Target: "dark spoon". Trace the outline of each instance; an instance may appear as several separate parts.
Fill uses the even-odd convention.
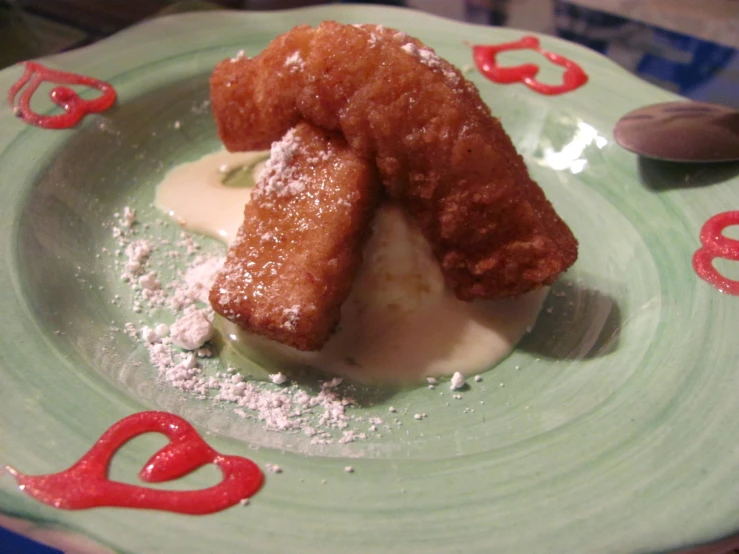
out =
[[[739,160],[739,111],[724,106],[701,102],[679,101],[651,105],[636,109],[622,117],[614,126],[614,137],[617,143],[628,150],[645,157],[676,162],[726,162]]]

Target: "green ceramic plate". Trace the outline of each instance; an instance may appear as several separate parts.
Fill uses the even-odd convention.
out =
[[[580,260],[553,289],[537,325],[511,356],[455,400],[445,386],[430,392],[426,387],[385,395],[358,411],[365,416],[387,416],[390,403],[398,409],[398,423],[380,438],[317,449],[295,435],[265,432],[259,425],[157,383],[141,344],[109,328],[142,319],[127,302],[110,304],[115,294],[129,294],[100,251],[115,245],[107,224],[124,205],[136,206],[143,223],[159,218],[151,206],[155,184],[171,166],[219,149],[207,106],[207,75],[216,62],[244,48],[251,55],[294,25],[332,18],[347,22],[375,22],[417,35],[460,68],[473,62],[467,43],[496,43],[520,39],[520,31],[464,25],[404,10],[335,6],[307,10],[265,13],[214,13],[168,17],[144,24],[93,46],[43,61],[50,66],[107,80],[119,91],[118,106],[70,131],[49,131],[25,125],[0,106],[1,259],[0,386],[0,461],[35,475],[68,468],[114,421],[145,408],[171,410],[193,421],[217,450],[283,466],[283,474],[272,474],[252,504],[203,517],[107,508],[73,512],[42,506],[19,491],[8,474],[0,477],[0,523],[51,542],[77,545],[70,550],[136,553],[343,552],[627,553],[667,551],[720,540],[739,530],[739,345],[739,297],[723,294],[697,277],[690,264],[703,223],[713,215],[739,207],[738,166],[694,167],[644,162],[613,144],[611,128],[620,115],[638,106],[675,97],[637,80],[594,52],[545,36],[542,46],[581,63],[591,81],[576,92],[555,97],[540,96],[520,85],[495,85],[474,72],[469,75],[512,136],[535,176],[581,241]],[[130,479],[164,439],[148,435],[128,444],[113,461],[113,475]],[[202,470],[178,485],[199,488],[217,480],[216,472]],[[0,90],[7,91],[22,71],[16,66],[0,72]],[[715,265],[728,277],[739,279],[737,264],[719,258]],[[517,52],[502,58],[512,64],[534,60],[535,54]],[[541,79],[558,79],[556,70],[544,67]]]

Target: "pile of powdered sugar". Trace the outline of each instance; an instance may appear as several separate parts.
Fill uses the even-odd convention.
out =
[[[306,185],[306,178],[298,173],[292,163],[294,158],[300,150],[301,142],[294,128],[288,131],[281,139],[272,143],[269,157],[258,179],[252,195],[254,199],[264,196],[292,196],[298,194],[304,190]]]
[[[201,254],[199,246],[190,234],[181,232],[177,241],[155,238],[150,225],[137,222],[134,210],[126,207],[121,214],[116,214],[111,230],[119,248],[114,253],[114,268],[120,271],[120,277],[131,289],[134,312],[146,318],[146,322],[124,324],[124,331],[148,350],[149,359],[161,382],[216,405],[230,405],[239,417],[258,421],[268,431],[299,433],[309,437],[312,444],[348,443],[374,436],[379,437],[382,430],[392,431],[391,422],[384,422],[382,418],[354,415],[350,412],[358,405],[347,393],[339,378],[322,383],[318,392],[311,394],[279,373],[271,376],[269,382],[248,380],[233,367],[223,368],[219,360],[214,357],[209,342],[214,333],[213,322],[214,314],[208,302],[208,293],[225,257]],[[165,269],[176,274],[173,279],[164,279]]]

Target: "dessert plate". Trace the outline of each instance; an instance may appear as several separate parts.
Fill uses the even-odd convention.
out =
[[[70,466],[115,422],[135,412],[152,409],[172,411],[192,422],[215,450],[281,466],[249,504],[203,517],[114,507],[64,512],[39,503],[19,491],[10,474],[0,475],[0,524],[75,552],[448,552],[663,552],[723,541],[739,530],[739,408],[735,399],[739,384],[739,297],[719,290],[739,278],[736,225],[728,218],[722,235],[700,232],[710,217],[739,208],[739,166],[679,166],[642,160],[614,144],[611,129],[621,115],[641,105],[672,100],[677,97],[638,80],[600,55],[552,37],[540,37],[542,47],[578,63],[590,77],[586,85],[566,94],[545,96],[520,84],[495,84],[473,69],[465,71],[508,130],[532,172],[581,242],[580,259],[553,287],[537,323],[507,359],[454,396],[445,382],[435,387],[368,391],[353,416],[382,419],[381,432],[353,442],[312,445],[304,435],[265,430],[258,420],[240,418],[227,404],[215,405],[159,383],[141,342],[121,332],[126,322],[153,323],[151,315],[134,311],[131,295],[114,266],[116,214],[128,205],[159,239],[178,240],[178,231],[151,208],[157,183],[171,167],[220,149],[207,104],[207,77],[216,62],[244,50],[250,56],[293,25],[327,20],[388,25],[419,37],[460,68],[473,65],[471,45],[519,41],[525,32],[467,25],[401,9],[335,6],[270,13],[204,13],[158,18],[89,47],[40,61],[47,66],[109,82],[117,90],[118,104],[68,130],[45,130],[20,121],[7,104],[0,107],[1,237],[0,462],[30,474],[54,473]],[[111,476],[132,482],[142,465],[164,444],[162,436],[145,435],[129,443],[113,458]],[[532,51],[501,53],[499,64],[539,63],[541,82],[557,82],[563,71]],[[218,482],[217,471],[207,466],[174,485],[195,490]],[[7,92],[24,72],[18,65],[0,72],[0,90]],[[31,106],[40,113],[53,113],[54,106],[38,94]],[[700,278],[693,266],[694,254],[707,261]],[[219,245],[203,240],[203,251],[223,251]]]

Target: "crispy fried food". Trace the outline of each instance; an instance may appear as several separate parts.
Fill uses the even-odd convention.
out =
[[[243,224],[210,293],[210,301],[215,311],[247,330],[302,350],[318,350],[328,338],[339,320],[341,306],[350,291],[352,282],[360,263],[380,187],[374,166],[356,155],[341,136],[301,122],[271,147],[271,155],[245,208]]]
[[[460,299],[495,298],[518,295],[552,282],[577,259],[577,241],[527,171],[523,161],[497,119],[493,117],[474,86],[459,71],[420,42],[399,31],[371,25],[355,26],[326,22],[315,28],[299,26],[279,37],[255,58],[221,61],[211,76],[211,100],[221,139],[230,151],[264,148],[302,118],[328,130],[341,132],[357,153],[375,162],[385,187],[413,217],[432,246],[448,284]]]

